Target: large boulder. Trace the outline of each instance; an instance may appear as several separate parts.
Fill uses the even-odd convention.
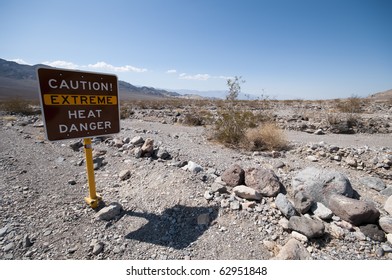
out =
[[[308,218],[304,216],[292,216],[289,220],[289,229],[294,230],[304,235],[310,239],[310,238],[314,238],[319,237],[323,235],[325,230],[325,227],[323,222],[317,219]]]
[[[234,164],[224,171],[221,176],[222,181],[226,183],[228,187],[234,187],[240,185],[244,185],[245,181],[244,180],[245,172],[238,164]]]
[[[273,171],[268,169],[258,168],[248,168],[245,173],[245,184],[261,193],[262,196],[273,197],[277,196],[277,195],[283,188],[283,187],[279,179]]]
[[[347,177],[341,173],[335,171],[313,168],[315,167],[310,167],[303,170],[296,175],[292,180],[292,185],[294,193],[303,191],[310,199],[316,202],[320,202],[329,208],[329,197],[333,194],[337,194],[349,197],[353,197],[354,192],[350,183]]]
[[[334,214],[338,216],[342,219],[351,223],[357,226],[359,225],[377,223],[380,213],[374,205],[368,202],[354,199],[340,195],[332,195],[329,200],[329,209],[331,209]]]

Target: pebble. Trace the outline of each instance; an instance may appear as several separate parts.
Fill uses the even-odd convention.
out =
[[[15,245],[12,241],[11,243],[9,243],[3,247],[3,251],[6,252],[7,252],[13,249]]]
[[[0,229],[0,237],[1,237],[5,236],[8,231],[8,227],[6,226]]]

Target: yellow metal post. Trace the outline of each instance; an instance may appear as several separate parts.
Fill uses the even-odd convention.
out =
[[[94,172],[93,162],[92,149],[92,143],[91,138],[84,138],[84,148],[86,160],[87,177],[88,181],[89,189],[89,197],[85,197],[85,201],[93,208],[97,208],[102,198],[98,195],[96,194],[96,190]]]

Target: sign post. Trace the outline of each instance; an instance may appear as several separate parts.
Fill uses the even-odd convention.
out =
[[[89,196],[84,199],[92,208],[98,207],[101,197],[96,192],[93,164],[91,137],[120,133],[120,125],[118,91],[118,83],[117,76],[99,73],[74,71],[64,69],[46,68],[38,68],[37,73],[39,82],[41,106],[45,125],[46,136],[49,141],[54,141],[78,138],[84,138],[84,147],[86,159],[86,165],[89,190]]]

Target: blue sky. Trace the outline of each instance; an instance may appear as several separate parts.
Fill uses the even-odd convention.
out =
[[[363,96],[392,88],[392,1],[384,0],[318,0],[270,0],[193,0],[135,0],[85,1],[81,0],[45,1],[0,0],[0,58],[31,64],[45,63],[54,66],[92,71],[115,73],[120,79],[134,84],[168,89],[217,90],[227,90],[226,79],[241,75],[246,82],[242,86],[242,92],[259,96],[263,93],[277,99],[295,98],[318,99],[345,97],[353,95]]]

